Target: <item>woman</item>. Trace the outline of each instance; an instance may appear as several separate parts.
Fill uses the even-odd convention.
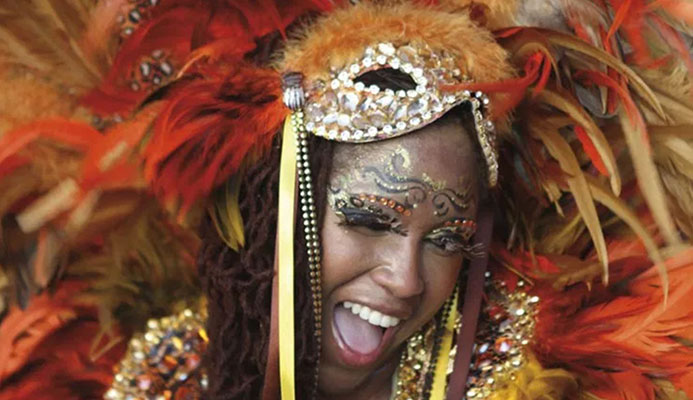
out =
[[[437,5],[400,1],[334,5],[317,2],[245,5],[173,1],[130,5],[110,71],[98,85],[85,84],[84,103],[100,120],[106,135],[77,122],[54,120],[20,127],[2,137],[3,227],[8,241],[2,262],[18,303],[3,320],[3,366],[0,398],[174,397],[247,398],[403,398],[642,398],[692,396],[689,340],[693,310],[683,301],[693,290],[687,279],[691,252],[680,233],[690,235],[690,175],[686,126],[691,120],[685,52],[678,32],[660,14],[685,10],[684,2],[632,4],[444,1]],[[109,368],[123,355],[125,340],[143,321],[195,303],[197,283],[189,267],[196,255],[210,317],[187,310],[176,316],[149,320],[146,332],[133,338],[112,379]],[[100,30],[88,28],[73,55],[89,77],[110,54],[97,46]],[[48,285],[56,273],[63,278],[54,297],[46,293],[29,302],[29,295]],[[104,4],[91,12],[105,23],[121,9]],[[297,38],[280,50],[276,29]],[[101,331],[85,298],[100,307]],[[64,343],[76,331],[96,340]],[[21,84],[55,94],[23,77]],[[297,35],[290,24],[300,17],[303,31]],[[284,54],[273,68],[267,68],[268,58]],[[489,238],[493,212],[497,227],[493,241]],[[48,379],[56,390],[39,395]],[[36,19],[46,18],[30,9],[23,12]],[[54,174],[56,158],[67,165]],[[51,309],[63,317],[49,321]]]

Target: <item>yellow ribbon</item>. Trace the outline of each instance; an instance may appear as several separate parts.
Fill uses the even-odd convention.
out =
[[[280,168],[278,222],[277,228],[278,240],[278,309],[279,365],[281,396],[281,400],[295,400],[295,378],[294,367],[295,363],[294,344],[294,233],[296,189],[296,150],[297,146],[294,126],[290,115],[284,123]]]
[[[454,331],[454,327],[457,315],[457,307],[459,290],[455,289],[452,305],[446,321],[439,354],[436,362],[434,378],[431,389],[430,400],[442,400],[445,398],[447,382],[447,372]]]

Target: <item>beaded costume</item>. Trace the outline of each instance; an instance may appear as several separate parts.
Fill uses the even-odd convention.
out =
[[[240,204],[244,176],[280,145],[276,261],[272,293],[272,326],[263,326],[271,337],[266,371],[276,366],[275,390],[264,399],[295,399],[294,337],[309,329],[320,355],[322,240],[315,215],[311,139],[362,145],[410,134],[462,106],[470,115],[496,218],[458,219],[447,224],[477,244],[478,257],[437,316],[406,342],[393,381],[392,399],[624,399],[693,399],[693,121],[692,61],[690,52],[693,5],[686,0],[384,0],[380,1],[274,0],[7,0],[0,11],[0,193],[0,399],[202,399],[213,382],[204,360],[210,341],[205,298],[196,265],[201,248],[200,226],[207,220],[231,253],[250,246]],[[314,326],[301,328],[295,320],[297,269],[306,267]],[[347,203],[363,208],[374,202],[406,216],[416,205],[363,194],[349,198],[330,194],[327,201],[336,209]],[[385,68],[408,76],[410,89],[394,90],[363,82],[363,75]],[[305,246],[307,265],[294,264],[299,233]],[[395,181],[392,191],[403,190],[408,183]]]

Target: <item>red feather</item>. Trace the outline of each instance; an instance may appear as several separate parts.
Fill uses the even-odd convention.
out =
[[[38,139],[43,138],[56,141],[62,144],[73,147],[77,150],[84,150],[91,144],[96,141],[100,140],[102,135],[96,130],[85,124],[56,118],[52,119],[39,121],[26,125],[7,133],[0,138],[0,168],[10,168],[6,166],[2,167],[3,163],[11,157],[16,156],[18,152],[32,142]],[[16,164],[18,160],[14,159],[11,163]]]
[[[593,84],[605,86],[614,91],[617,95],[633,127],[638,129],[642,135],[641,139],[644,146],[649,150],[649,139],[645,122],[633,99],[624,85],[616,80],[600,71],[590,70],[581,70],[576,72],[574,76],[576,80],[581,80],[586,84]]]
[[[190,59],[197,59],[201,54],[213,58],[222,57],[239,59],[257,47],[257,39],[276,31],[284,33],[287,26],[300,16],[310,12],[324,12],[330,10],[341,1],[333,2],[326,0],[299,0],[287,1],[265,0],[258,1],[244,0],[202,2],[198,0],[175,0],[167,2],[162,2],[145,15],[135,31],[123,42],[103,83],[85,96],[82,102],[99,115],[109,116],[113,114],[129,115],[139,103],[149,95],[148,90],[133,90],[129,82],[138,77],[141,60],[150,56],[156,50],[163,50],[172,65],[178,69],[187,64]]]
[[[590,159],[595,167],[602,175],[609,176],[609,173],[603,161],[596,148],[583,127],[579,125],[575,125],[574,130],[578,139],[582,145],[583,149]]]
[[[532,85],[536,83],[532,93],[535,94],[542,90],[546,84],[550,75],[551,69],[551,65],[544,53],[540,52],[536,52],[527,59],[524,66],[524,76],[519,78],[505,80],[494,82],[464,83],[456,85],[446,85],[441,87],[441,90],[448,91],[458,91],[462,90],[477,91],[482,91],[487,94],[496,97],[493,102],[494,106],[491,111],[491,118],[496,119],[504,116],[521,102],[525,99],[527,89]]]
[[[54,294],[45,293],[34,298],[27,309],[12,308],[0,326],[0,400],[31,399],[69,399],[101,397],[112,380],[112,368],[124,354],[127,338],[123,337],[105,347],[103,354],[94,358],[92,346],[100,331],[100,326],[96,319],[96,310],[88,307],[78,306],[72,299],[86,287],[84,282],[67,281],[60,284]]]
[[[687,304],[693,293],[693,282],[689,279],[693,270],[693,250],[687,250],[666,262],[670,283],[669,302],[665,304],[658,269],[649,262],[646,253],[636,254],[632,251],[625,252],[626,257],[611,261],[614,281],[628,282],[625,278],[634,272],[638,275],[624,286],[611,288],[595,287],[594,292],[588,292],[581,286],[557,292],[538,285],[536,291],[543,299],[537,319],[534,349],[545,364],[567,368],[581,375],[587,388],[600,397],[608,399],[653,399],[654,385],[649,381],[652,376],[668,378],[689,396],[693,395],[689,387],[677,384],[693,372],[693,349],[682,344],[678,338],[686,338],[693,330],[693,309]],[[642,274],[643,267],[650,265]]]
[[[166,200],[182,200],[181,215],[185,213],[195,201],[208,195],[212,189],[238,171],[244,162],[260,156],[267,149],[288,113],[281,100],[280,78],[275,71],[255,68],[236,63],[230,66],[213,71],[204,67],[200,74],[206,78],[190,82],[180,88],[171,96],[156,122],[152,138],[144,152],[145,162],[145,178],[151,182],[156,192]]]

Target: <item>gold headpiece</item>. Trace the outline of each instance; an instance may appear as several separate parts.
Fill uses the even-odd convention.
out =
[[[440,88],[446,85],[454,85],[466,82],[470,79],[463,75],[451,54],[434,52],[427,45],[407,44],[398,46],[388,42],[382,42],[365,48],[361,57],[340,69],[331,70],[327,80],[320,79],[306,83],[307,95],[303,108],[306,132],[331,140],[352,143],[364,143],[393,138],[420,129],[441,117],[455,106],[465,103],[470,103],[478,139],[488,166],[488,182],[491,187],[496,185],[498,173],[498,166],[493,122],[484,116],[490,104],[489,98],[480,92],[472,93],[466,90],[454,92],[443,92]],[[408,75],[416,85],[415,89],[403,90],[382,89],[376,85],[367,86],[357,79],[365,73],[384,68],[398,70]],[[301,93],[303,89],[287,85],[285,99],[292,99],[286,104],[292,108],[299,103],[289,93]]]

